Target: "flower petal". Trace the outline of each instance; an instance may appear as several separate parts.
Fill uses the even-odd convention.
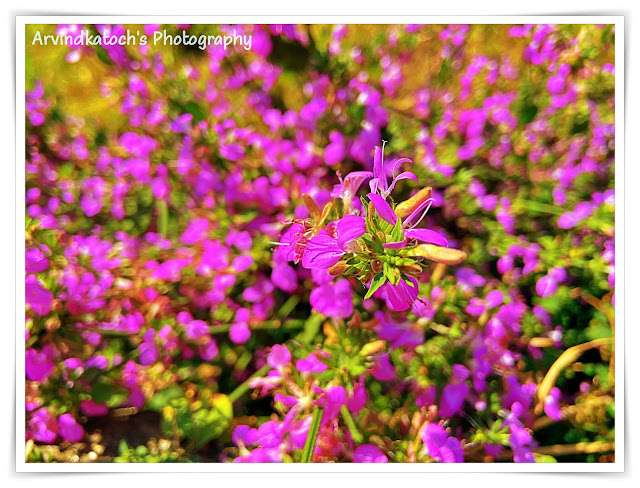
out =
[[[438,233],[432,230],[426,229],[412,229],[405,231],[406,238],[411,238],[416,239],[425,243],[433,244],[439,246],[444,247],[448,247],[448,240]]]
[[[406,246],[407,242],[407,238],[405,237],[404,241],[391,242],[383,244],[383,247],[389,249],[395,249],[395,250],[404,248]]]
[[[382,219],[391,224],[394,225],[396,224],[398,218],[391,207],[386,201],[386,200],[379,195],[372,193],[367,195],[374,206],[376,210]]]
[[[339,222],[337,226],[337,233],[338,239],[337,244],[340,249],[344,250],[347,243],[360,237],[365,233],[365,222],[363,217],[355,215],[345,215]]]
[[[392,174],[395,174],[396,169],[398,166],[399,165],[408,162],[408,163],[412,163],[412,161],[410,159],[406,158],[400,158],[396,160],[394,164]]]
[[[382,189],[383,191],[387,189],[387,180],[385,172],[384,174],[383,161],[383,154],[382,150],[379,146],[375,146],[374,151],[374,167],[373,169],[374,177],[377,181],[378,187]]]
[[[417,298],[418,294],[418,283],[413,277],[408,277],[412,284],[412,285],[407,284],[402,278],[397,285],[393,285],[389,282],[385,283],[385,288],[387,296],[387,301],[390,308],[397,311],[403,311],[410,308]]]
[[[394,177],[391,184],[388,189],[385,193],[388,194],[392,191],[397,181],[404,179],[411,179],[415,182],[418,183],[418,178],[413,172],[407,171],[400,173],[397,177]]]
[[[337,263],[344,254],[338,245],[338,240],[325,234],[321,234],[312,238],[307,244],[303,255],[302,262],[303,267],[309,269],[327,269]]]
[[[434,200],[433,198],[429,198],[421,203],[403,222],[403,226],[404,228],[417,226],[421,221],[423,219]]]

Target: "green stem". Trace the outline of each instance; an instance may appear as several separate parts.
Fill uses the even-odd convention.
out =
[[[312,416],[311,425],[310,425],[307,437],[303,451],[301,461],[303,463],[311,463],[316,442],[324,410],[319,407],[314,410]]]
[[[565,212],[562,208],[551,205],[538,202],[534,201],[525,200],[521,200],[515,205],[521,207],[522,209],[527,210],[544,213],[548,213],[556,215],[561,215]]]
[[[275,330],[279,329],[286,330],[297,330],[303,328],[305,324],[305,321],[298,319],[293,319],[283,322],[277,319],[273,320],[265,321],[257,325],[251,327],[251,330]],[[210,326],[208,331],[212,334],[221,334],[229,332],[233,324],[220,324],[218,325]]]
[[[313,340],[320,330],[321,326],[325,319],[323,315],[319,314],[315,314],[310,317],[303,325],[303,331],[294,338],[302,344],[309,344]]]
[[[249,384],[252,379],[263,376],[271,369],[269,365],[265,365],[257,371],[235,389],[227,396],[231,403],[232,403],[239,399],[243,395],[247,392],[250,388]]]
[[[278,312],[278,316],[282,318],[288,317],[289,315],[300,301],[300,295],[291,295],[287,301],[282,305]]]
[[[168,225],[168,209],[166,201],[162,200],[156,200],[156,206],[158,214],[158,218],[157,225],[159,234],[165,239],[167,235]]]
[[[341,409],[341,414],[346,425],[355,444],[360,444],[363,442],[363,436],[358,430],[354,420],[346,405],[343,405]]]

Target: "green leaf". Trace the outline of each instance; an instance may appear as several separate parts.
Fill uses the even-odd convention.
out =
[[[314,314],[307,320],[305,324],[302,332],[296,336],[296,340],[304,344],[310,343],[315,337],[319,331],[322,324],[324,320],[324,316],[320,314]]]
[[[536,463],[556,463],[558,462],[553,456],[536,453],[534,453],[534,456]]]
[[[301,461],[303,463],[309,463],[312,461],[313,453],[315,446],[323,414],[323,408],[316,408],[313,413],[312,418],[307,437],[303,451]]]
[[[129,447],[126,440],[124,439],[119,440],[118,449],[119,454],[123,454],[129,450]]]
[[[373,278],[373,279],[370,287],[364,298],[364,299],[368,299],[369,298],[386,282],[386,278],[383,273],[380,273]]]
[[[178,385],[173,385],[158,391],[147,403],[147,407],[151,410],[157,411],[161,411],[163,407],[169,404],[171,400],[178,399],[184,397],[184,390]]]
[[[370,234],[366,234],[361,237],[361,238],[364,242],[376,252],[380,254],[384,253],[384,249],[382,245],[377,238],[374,239]]]
[[[193,123],[195,124],[205,119],[205,113],[199,105],[192,101],[186,103],[184,107],[184,111],[192,115],[193,117]]]
[[[396,286],[399,282],[400,278],[400,274],[398,270],[385,262],[383,265],[383,272],[386,278],[392,285]]]
[[[108,407],[113,408],[120,406],[129,396],[128,390],[114,385],[109,385],[102,383],[97,383],[92,389],[90,394],[92,399],[96,402],[102,404],[106,404]]]
[[[404,236],[404,234],[402,228],[402,221],[399,217],[391,233],[390,240],[390,242],[398,242],[403,240]]]

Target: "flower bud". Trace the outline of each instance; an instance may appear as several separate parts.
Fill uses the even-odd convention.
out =
[[[316,222],[320,220],[321,216],[321,212],[319,208],[311,196],[307,194],[303,194],[302,197],[303,202],[311,218],[315,220]]]
[[[432,187],[425,187],[412,197],[396,206],[395,211],[396,215],[402,218],[410,215],[422,204],[431,197],[432,191]]]
[[[408,265],[403,265],[399,266],[399,270],[404,273],[407,274],[412,274],[416,275],[421,273],[422,271],[422,267],[417,264],[412,264]]]
[[[386,346],[386,341],[382,340],[378,340],[365,344],[360,351],[359,355],[365,357],[370,356],[383,351]]]
[[[378,259],[374,259],[371,263],[371,268],[374,273],[377,274],[383,271],[383,263],[382,261]]]
[[[328,271],[329,275],[334,276],[338,276],[342,274],[348,269],[348,264],[347,266],[346,261],[343,260],[338,262],[329,268],[328,267]]]
[[[461,263],[467,256],[465,252],[459,250],[437,246],[430,244],[421,244],[411,249],[408,253],[409,256],[421,257],[436,262],[451,265],[456,265]]]

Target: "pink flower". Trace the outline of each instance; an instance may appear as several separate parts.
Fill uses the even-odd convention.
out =
[[[372,195],[379,192],[383,200],[391,193],[397,182],[403,179],[411,179],[417,183],[419,182],[415,174],[409,171],[402,172],[398,176],[394,176],[390,185],[388,185],[387,176],[384,168],[383,153],[383,149],[378,146],[375,146],[374,151],[374,162],[373,179],[369,182]],[[395,161],[392,173],[395,175],[396,168],[400,164],[407,162],[411,163],[411,160],[405,158],[401,158]]]
[[[48,444],[52,444],[56,439],[58,432],[58,423],[55,416],[50,413],[46,408],[40,408],[35,411],[29,421],[28,430],[28,434],[35,440]]]
[[[396,379],[396,376],[394,368],[389,359],[388,352],[377,357],[371,371],[372,376],[379,381],[392,381]]]
[[[394,285],[389,282],[385,283],[385,289],[387,297],[387,303],[392,310],[401,311],[409,309],[417,299],[418,293],[418,284],[414,277],[407,277],[412,284],[408,284],[404,279],[400,279],[398,284]]]
[[[59,417],[58,421],[59,435],[65,440],[71,442],[78,442],[82,439],[84,435],[84,431],[81,425],[77,423],[75,419],[69,413],[65,413]]]
[[[423,430],[422,437],[427,453],[436,460],[443,463],[459,463],[464,462],[464,456],[460,441],[454,437],[449,437],[445,429],[441,426],[435,423],[431,423]]]
[[[281,371],[288,365],[291,360],[291,354],[288,349],[284,346],[275,344],[272,348],[267,358],[267,362],[271,368]]]
[[[25,278],[25,294],[26,302],[37,315],[42,316],[48,315],[52,308],[53,294],[43,286],[35,276],[30,275]]]
[[[317,287],[311,292],[310,301],[312,307],[325,315],[335,318],[345,318],[350,317],[353,313],[353,295],[351,286],[348,280],[341,280],[335,283],[329,282]]]
[[[387,457],[377,447],[370,444],[364,444],[359,446],[354,450],[353,455],[353,462],[358,463],[387,463],[388,461]]]
[[[48,358],[46,354],[42,352],[38,352],[32,348],[28,348],[25,353],[25,368],[26,376],[29,380],[43,382],[48,378],[49,378],[53,371],[55,366],[53,362]]]
[[[336,230],[337,237],[333,237],[327,234],[320,234],[312,238],[307,244],[302,260],[303,267],[310,269],[328,269],[339,261],[343,255],[349,251],[351,242],[362,236],[365,232],[365,223],[362,217],[354,215],[347,215],[338,222]]]

